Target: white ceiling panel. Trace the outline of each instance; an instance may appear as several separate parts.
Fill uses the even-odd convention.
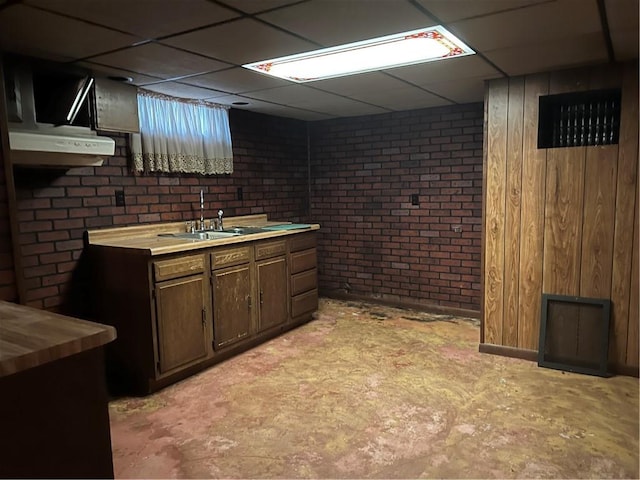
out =
[[[357,102],[337,102],[332,104],[326,104],[319,107],[323,112],[333,117],[346,117],[366,115],[374,115],[388,112],[389,111],[376,106],[366,104]]]
[[[390,74],[419,86],[447,81],[456,80],[460,78],[475,77],[483,79],[496,78],[503,76],[499,71],[481,57],[476,55],[463,56],[465,57],[451,58],[437,62],[432,62],[386,70]]]
[[[209,72],[229,67],[228,64],[166,46],[153,43],[148,43],[104,55],[93,57],[91,61],[105,65],[109,65],[118,68],[146,74],[164,79],[177,78],[182,76]]]
[[[481,102],[484,100],[485,80],[478,78],[461,78],[427,85],[423,87],[436,94],[452,100],[457,103],[466,103]]]
[[[0,10],[0,50],[50,59],[77,59],[90,56],[100,52],[107,51],[130,45],[141,39],[137,37],[117,32],[76,20],[71,19],[23,5],[18,4],[6,7]]]
[[[289,34],[267,26],[253,19],[244,19],[230,22],[223,25],[208,28],[163,40],[162,43],[182,48],[238,65],[261,60],[297,53],[315,48],[314,45]]]
[[[275,103],[305,108],[325,113],[331,113],[340,106],[348,107],[358,111],[375,109],[379,113],[383,113],[385,109],[367,106],[361,102],[322,91],[302,85],[291,85],[289,86],[276,88],[254,92],[245,96]]]
[[[540,3],[548,2],[550,0],[416,0],[420,4],[432,14],[443,22],[452,22],[486,15],[505,11],[518,9]]]
[[[488,58],[509,75],[521,75],[584,65],[603,63],[607,61],[607,53],[600,34],[595,33],[562,42],[562,48],[558,48],[557,42],[549,42],[537,45],[498,49],[490,52],[485,52]]]
[[[380,72],[370,72],[357,75],[340,77],[317,81],[310,83],[311,86],[325,91],[345,96],[351,96],[364,93],[386,91],[384,90],[403,88],[407,86],[407,83]]]
[[[236,93],[249,92],[262,89],[290,85],[291,82],[273,77],[268,76],[240,67],[236,67],[227,70],[186,78],[180,81],[182,83],[210,88],[214,88],[231,93]]]
[[[601,32],[601,25],[596,1],[574,0],[563,0],[552,2],[540,3],[527,7],[463,21],[455,22],[450,25],[452,33],[456,34],[472,48],[487,51],[503,48],[541,44],[554,40],[558,41],[557,48],[561,49],[563,44],[561,40],[592,33]]]
[[[240,14],[206,0],[146,0],[136,2],[129,0],[26,0],[26,3],[88,21],[103,25],[107,25],[122,31],[139,35],[149,38],[155,38],[231,19]]]
[[[324,0],[320,1],[304,2],[289,8],[277,10],[257,16],[261,19],[298,34],[323,46],[333,46],[435,25],[435,21],[425,15],[406,0],[345,1],[341,0]]]
[[[612,42],[616,61],[626,61],[636,59],[638,59],[639,53],[638,35],[637,31],[627,30],[612,33]]]
[[[638,53],[639,41],[638,37],[639,19],[639,2],[636,0],[605,0],[605,6],[610,29],[615,58],[617,61],[630,60],[638,57]]]
[[[87,61],[83,61],[77,62],[75,64],[87,69],[94,73],[96,76],[109,77],[114,77],[131,78],[131,82],[126,82],[135,85],[139,85],[157,82],[162,79],[157,77],[153,77],[120,69],[110,67]]]
[[[311,121],[331,118],[334,116],[312,111],[288,106],[275,104],[259,100],[236,95],[228,95],[230,96],[218,97],[211,99],[211,102],[229,106],[234,108],[267,114]],[[248,103],[245,105],[238,105],[237,102]]]
[[[399,88],[377,91],[372,91],[355,94],[351,97],[372,104],[394,111],[409,110],[419,108],[425,108],[452,104],[448,100],[432,94],[417,87],[406,85]]]
[[[483,101],[485,80],[508,75],[529,74],[638,58],[638,0],[603,0],[606,16],[599,9],[602,0],[11,0],[0,0],[0,50],[82,65],[104,75],[132,77],[134,84],[179,97],[206,98],[226,105],[244,99],[250,104],[233,107],[307,120],[378,113],[452,103]],[[239,68],[243,64],[433,25],[439,22],[477,51],[476,55],[303,84],[298,84]],[[613,57],[609,57],[607,34],[613,47]]]
[[[221,0],[220,2],[232,8],[238,9],[247,13],[253,14],[292,4],[298,3],[301,0]]]

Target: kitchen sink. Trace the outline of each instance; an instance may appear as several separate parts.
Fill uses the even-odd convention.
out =
[[[261,227],[245,226],[232,226],[234,227],[225,228],[223,233],[232,233],[241,235],[261,233],[266,232]]]
[[[227,238],[236,236],[240,235],[240,233],[229,231],[197,231],[199,232],[164,233],[157,235],[163,237],[168,237],[191,240],[211,240]]]

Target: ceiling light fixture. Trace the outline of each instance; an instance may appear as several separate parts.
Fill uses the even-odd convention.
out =
[[[474,54],[473,50],[440,25],[353,43],[242,65],[247,69],[299,83],[307,82],[421,63]]]

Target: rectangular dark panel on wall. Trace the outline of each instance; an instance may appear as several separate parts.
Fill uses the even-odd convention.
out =
[[[580,373],[592,374],[602,376],[607,376],[608,370],[608,351],[609,337],[610,303],[609,299],[598,299],[544,294],[542,298],[542,313],[539,345],[538,364],[541,366]]]

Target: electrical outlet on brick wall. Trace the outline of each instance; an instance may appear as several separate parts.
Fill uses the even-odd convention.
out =
[[[125,200],[124,190],[116,190],[115,193],[115,205],[118,206],[125,206],[126,203]]]

